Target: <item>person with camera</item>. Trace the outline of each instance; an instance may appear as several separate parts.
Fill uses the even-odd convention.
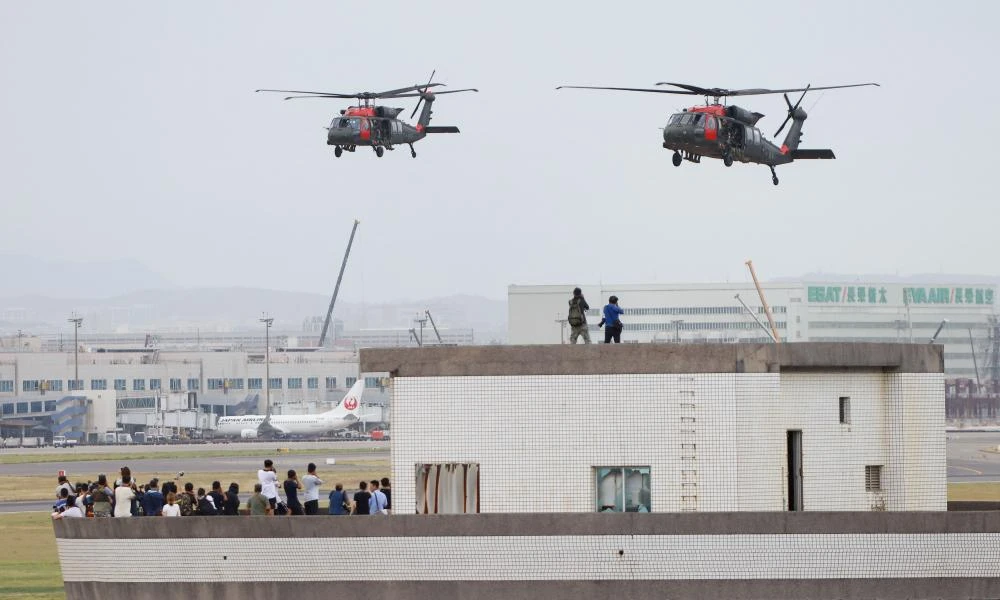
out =
[[[586,345],[591,343],[586,316],[586,311],[590,309],[589,305],[583,296],[581,288],[578,287],[573,290],[573,295],[569,302],[569,307],[567,321],[571,328],[570,343],[576,344],[581,335]]]
[[[123,467],[121,471],[121,478],[119,483],[114,490],[114,501],[113,517],[130,517],[133,515],[132,506],[137,497],[135,485],[131,478],[131,473],[128,467]]]
[[[609,299],[609,303],[603,307],[603,318],[598,327],[605,326],[605,336],[604,343],[607,344],[613,339],[615,343],[620,343],[623,324],[619,318],[625,312],[618,304],[618,296],[612,295]]]
[[[271,459],[264,460],[264,468],[258,471],[258,480],[262,487],[262,493],[268,500],[272,509],[276,509],[278,496],[277,489],[277,475]]]
[[[293,468],[287,471],[287,478],[283,483],[283,487],[285,494],[287,507],[290,515],[304,515],[303,506],[298,498],[298,490],[302,489],[302,484],[299,480],[296,472]]]

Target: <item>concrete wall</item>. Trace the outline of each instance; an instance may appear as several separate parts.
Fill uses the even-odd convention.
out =
[[[429,598],[542,598],[550,600],[621,597],[638,600],[668,598],[994,598],[1000,596],[1000,513],[937,513],[777,513],[518,515],[262,518],[98,519],[63,520],[54,523],[68,600],[137,600],[170,596],[194,600],[258,600],[295,597],[353,597],[425,600]]]

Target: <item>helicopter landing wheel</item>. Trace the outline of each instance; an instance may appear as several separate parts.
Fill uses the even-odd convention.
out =
[[[683,159],[680,153],[675,151],[672,157],[672,162],[675,167],[679,167],[681,164]]]
[[[416,154],[415,150],[412,145],[413,144],[409,144],[409,145],[411,152],[411,156],[412,158],[416,158]]]
[[[375,148],[375,152],[377,156],[381,158],[382,157],[384,153],[384,149],[380,146],[376,146]]]
[[[341,157],[343,150],[340,146],[335,146],[334,153],[337,158]]]
[[[770,169],[772,173],[772,179],[773,185],[777,186],[779,184],[779,180],[777,176],[773,166]]]
[[[731,155],[729,153],[725,153],[722,158],[724,165],[727,167],[731,167],[733,163],[733,159]]]

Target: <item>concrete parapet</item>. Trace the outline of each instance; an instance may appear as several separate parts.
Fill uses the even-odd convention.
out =
[[[943,346],[927,344],[846,343],[803,342],[779,344],[661,344],[478,346],[362,349],[360,353],[360,371],[366,373],[386,372],[399,377],[561,375],[591,374],[752,373],[772,373],[784,370],[878,370],[911,373],[943,373]]]

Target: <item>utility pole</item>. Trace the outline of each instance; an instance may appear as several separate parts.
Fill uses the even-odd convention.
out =
[[[79,384],[78,357],[79,344],[78,346],[78,331],[82,324],[83,318],[78,316],[74,313],[72,317],[67,321],[74,324],[74,374],[73,389],[75,390],[83,387]]]
[[[568,319],[559,318],[554,321],[560,324],[560,344],[566,344],[565,337],[565,329],[568,322]]]
[[[439,345],[443,345],[443,340],[434,321],[430,311],[428,309],[424,311],[427,318],[431,324]]]
[[[675,330],[675,334],[674,339],[675,343],[680,343],[680,336],[679,332],[680,328],[680,324],[683,323],[683,319],[675,319],[670,321],[674,326]]]
[[[771,329],[775,343],[776,344],[781,344],[781,339],[776,327],[771,310],[767,302],[762,288],[760,285],[751,260],[747,260],[745,264],[748,266],[753,280],[756,287]]]
[[[336,283],[323,326],[318,344],[319,347],[323,347],[325,342],[326,337],[331,321],[332,314],[348,259],[358,225],[361,221],[355,220],[353,226]]]
[[[274,319],[263,314],[259,321],[265,324],[265,380],[264,384],[265,388],[266,415],[270,415],[271,411],[270,399],[269,354],[269,331],[273,323]]]

